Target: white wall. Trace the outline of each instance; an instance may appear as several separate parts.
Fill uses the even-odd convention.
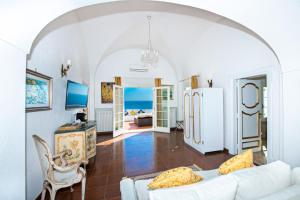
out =
[[[49,33],[39,40],[32,53],[30,60],[28,60],[28,68],[33,70],[37,69],[37,71],[53,78],[53,101],[52,110],[48,111],[26,113],[26,122],[27,158],[27,199],[35,199],[42,189],[42,184],[43,182],[41,169],[36,150],[31,135],[36,134],[45,139],[54,153],[54,132],[57,128],[65,123],[73,122],[74,118],[74,114],[79,110],[65,110],[65,101],[67,80],[72,80],[78,82],[84,81],[82,78],[82,68],[85,64],[85,59],[83,52],[82,54],[84,46],[80,43],[82,39],[79,34],[77,25],[71,24],[56,29]],[[60,69],[62,63],[66,64],[68,58],[72,61],[72,65],[68,73],[67,77],[61,78]]]
[[[95,96],[95,108],[112,108],[112,104],[102,104],[101,99],[101,82],[114,82],[114,76],[121,76],[122,78],[123,86],[128,87],[154,87],[154,78],[162,78],[162,84],[174,85],[174,100],[171,101],[170,104],[173,108],[177,106],[177,76],[174,69],[171,65],[164,57],[160,56],[156,67],[150,68],[148,72],[140,73],[142,72],[130,72],[129,68],[133,67],[134,68],[136,67],[141,68],[136,64],[140,64],[141,49],[133,49],[131,48],[118,51],[106,57],[99,65],[95,74],[95,94],[91,96]]]
[[[207,79],[212,78],[213,80],[213,87],[219,87],[224,88],[224,106],[225,146],[232,153],[234,153],[235,141],[233,122],[233,97],[234,93],[233,88],[233,79],[246,73],[251,72],[255,72],[258,70],[268,67],[277,67],[277,59],[267,46],[257,39],[248,34],[228,26],[221,25],[217,25],[205,32],[195,43],[187,60],[186,76],[196,74],[200,74],[200,87],[208,87]]]
[[[0,86],[1,96],[0,100],[1,110],[0,120],[1,124],[0,143],[0,175],[1,179],[0,184],[0,199],[12,200],[16,199],[20,200],[25,199],[25,112],[24,108],[25,104],[25,88],[24,84],[25,80],[25,65],[26,57],[25,53],[5,42],[0,39],[0,61],[1,71]]]
[[[300,140],[300,136],[299,138],[300,132],[299,118],[300,108],[300,73],[299,69],[294,71],[287,72],[282,75],[283,83],[283,87],[282,89],[283,93],[283,97],[284,113],[281,113],[281,120],[284,124],[284,134],[282,138],[283,142],[283,158],[295,166],[300,166],[300,146],[299,148]]]

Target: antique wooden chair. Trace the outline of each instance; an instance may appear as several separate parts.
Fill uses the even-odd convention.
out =
[[[58,154],[53,156],[46,142],[37,135],[33,135],[33,139],[35,143],[39,158],[41,166],[44,179],[42,194],[41,199],[44,200],[45,198],[46,190],[48,190],[51,196],[51,200],[55,200],[56,193],[59,189],[63,188],[70,187],[75,184],[81,182],[82,186],[82,200],[86,199],[85,198],[86,170],[79,166],[84,163],[77,163],[72,165],[68,165],[64,157],[71,154],[71,151],[66,150]],[[59,159],[59,163],[62,165],[58,165],[55,163],[56,159]],[[71,190],[72,192],[72,187]]]

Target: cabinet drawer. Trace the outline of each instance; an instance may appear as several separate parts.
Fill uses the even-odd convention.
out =
[[[80,162],[80,161],[85,160],[85,145],[84,141],[85,133],[83,132],[71,132],[73,133],[57,134],[55,136],[55,152],[58,153],[68,149],[72,151],[72,153],[70,156],[66,156],[66,160],[67,160],[69,164]]]

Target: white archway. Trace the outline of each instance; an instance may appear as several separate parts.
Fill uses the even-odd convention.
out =
[[[117,2],[93,5],[91,6],[78,8],[77,11],[82,9],[86,11],[83,13],[88,15],[84,16],[84,20],[86,20],[98,16],[100,12],[102,17],[103,16],[110,14],[121,12],[129,12],[135,10],[145,10],[154,9],[169,12],[175,12],[183,14],[190,15],[196,17],[213,18],[213,16],[218,16],[218,15],[209,11],[201,10],[201,12],[196,8],[184,6],[182,10],[179,9],[180,5],[163,2],[155,1],[156,2],[148,1],[143,4],[137,5],[128,3],[133,7],[125,7],[126,3],[119,2],[115,1]],[[226,21],[219,20],[218,23],[223,24],[239,30],[254,37],[263,43],[273,52],[274,56],[278,59],[277,55],[267,42],[257,34],[249,29],[231,20],[224,20]],[[124,38],[124,35],[120,35],[115,38],[108,46],[106,51],[100,53],[105,57],[105,54],[109,54],[111,52],[115,51],[116,46],[113,44],[120,39]],[[104,9],[102,14],[98,9],[101,9],[101,6],[105,6],[110,8],[109,11]],[[97,70],[91,69],[90,72],[90,78],[93,79],[94,71]],[[274,65],[274,67],[281,69],[278,60],[278,64]],[[93,112],[90,112],[91,116],[94,116]],[[83,17],[82,15],[79,15],[79,19]],[[92,63],[93,66],[99,66],[94,64],[96,63]],[[119,48],[127,48],[125,47],[119,46]],[[94,83],[91,88],[95,87]],[[177,9],[171,8],[172,7],[176,7]],[[93,101],[96,101],[95,96]],[[93,82],[96,80],[90,80]],[[160,6],[161,4],[162,8]],[[233,152],[235,151],[230,151]]]
[[[193,7],[197,9],[203,9],[224,16],[237,22],[252,30],[263,38],[274,50],[278,56],[281,65],[280,86],[280,102],[281,109],[279,114],[281,115],[280,122],[283,126],[281,130],[283,137],[281,138],[284,144],[285,151],[282,157],[290,163],[294,165],[300,165],[299,154],[293,151],[297,149],[299,142],[299,135],[297,131],[300,127],[298,120],[300,95],[296,92],[300,86],[300,57],[297,55],[300,50],[300,41],[297,39],[300,34],[300,27],[294,25],[300,22],[299,2],[295,1],[271,1],[262,3],[258,0],[239,1],[231,0],[221,2],[217,0],[204,1],[184,0],[166,0],[156,2],[176,4]],[[39,32],[53,20],[65,13],[76,9],[92,5],[114,2],[118,1],[107,0],[77,1],[73,2],[68,0],[56,1],[32,1],[28,2],[13,2],[5,3],[0,9],[0,20],[1,24],[0,37],[1,38],[0,45],[1,54],[4,55],[0,62],[1,66],[9,66],[4,69],[3,74],[10,74],[10,80],[14,81],[15,88],[24,88],[24,79],[26,63],[26,54],[29,53],[33,42]],[[24,121],[25,123],[24,108],[24,92],[15,89],[16,92],[8,92],[2,100],[4,106],[13,99],[15,104],[21,106],[13,107],[3,108],[3,112],[8,113],[13,113],[14,116],[9,115],[5,116],[3,127],[13,126],[15,124],[19,124],[19,128],[5,130],[7,135],[2,141],[13,146],[15,145],[21,147],[12,154],[12,162],[6,161],[12,165],[7,165],[5,169],[10,169],[7,171],[20,171],[24,172],[23,174],[16,174],[20,180],[11,177],[11,173],[4,174],[2,177],[11,179],[11,185],[16,184],[16,189],[20,190],[19,197],[12,193],[10,197],[15,197],[19,199],[25,198],[24,186],[25,172],[24,167],[20,162],[18,165],[13,164],[15,160],[21,161],[25,159],[24,150],[25,143]],[[0,85],[3,85],[3,91],[6,91],[7,80],[3,79]],[[20,140],[24,142],[21,146],[19,143]],[[1,158],[8,158],[1,154]],[[282,11],[285,15],[279,15]],[[284,116],[287,120],[282,120]],[[43,18],[39,18],[42,14]]]
[[[234,22],[231,20],[226,20],[225,22],[229,24],[224,24],[231,27],[232,27],[250,35],[254,37],[262,42],[273,52],[274,56],[278,59],[272,48],[259,36],[257,34],[243,26]],[[215,16],[216,14],[206,11],[200,11],[206,13],[199,16],[207,17],[207,18]],[[107,43],[108,49],[107,54],[112,55],[109,53],[114,51],[113,47],[112,50],[108,47],[113,46],[113,43],[113,42],[119,38],[117,34],[116,37],[116,38],[112,43],[108,44]],[[199,15],[198,11],[200,10],[196,8],[189,8],[187,9],[192,9],[194,12],[192,14],[197,17]],[[126,5],[126,1],[125,3],[121,3],[121,7],[118,3],[118,7],[119,5],[121,10],[120,12],[125,12],[123,11],[122,10],[122,6]],[[87,7],[79,8],[77,9],[81,9],[88,10],[88,9],[93,7],[92,5],[91,7]],[[95,80],[91,80],[93,85],[94,85],[94,91],[96,87]],[[165,6],[175,6],[172,4],[161,3],[161,4],[165,4]],[[114,3],[109,4],[108,2],[106,5],[107,6],[113,6]],[[155,6],[159,5],[160,4],[159,2],[155,2],[154,5]],[[102,6],[102,4],[98,4],[100,5],[94,5],[97,7]],[[106,52],[107,51],[105,51],[101,54],[105,56]],[[137,9],[143,9],[143,6],[142,8],[136,7],[134,8]],[[92,70],[91,69],[90,74],[93,74],[94,71]],[[125,11],[131,11],[132,8],[128,9]],[[280,68],[279,65],[273,66],[276,67]],[[183,13],[187,11],[185,10],[181,11],[183,12]],[[94,98],[96,102],[96,95]],[[174,5],[178,7],[180,5]],[[172,10],[167,11],[170,12],[172,12]],[[105,14],[110,14],[110,12],[109,12]],[[223,22],[217,22],[220,23],[225,23]],[[47,29],[48,27],[49,26],[45,27]],[[74,22],[76,23],[76,19]],[[59,19],[60,18],[56,19],[59,20]]]

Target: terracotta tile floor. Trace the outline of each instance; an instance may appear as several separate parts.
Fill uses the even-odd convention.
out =
[[[127,121],[129,122],[125,122],[124,125],[124,129],[127,130],[140,130],[142,131],[144,129],[150,129],[153,127],[151,126],[145,126],[139,127],[133,122],[135,121]]]
[[[120,199],[119,183],[122,177],[127,176],[133,176],[157,172],[180,166],[187,166],[195,164],[204,169],[213,169],[217,167],[223,162],[232,156],[223,152],[209,154],[205,156],[184,145],[183,137],[182,133],[174,133],[168,134],[162,133],[147,132],[143,133],[137,133],[127,134],[114,139],[110,136],[98,136],[97,141],[97,155],[95,160],[91,160],[87,170],[87,179],[86,200],[116,199],[114,200]],[[81,185],[74,185],[74,192],[71,193],[69,189],[59,191],[56,200],[73,200],[81,199]],[[175,146],[179,147],[174,150]]]

